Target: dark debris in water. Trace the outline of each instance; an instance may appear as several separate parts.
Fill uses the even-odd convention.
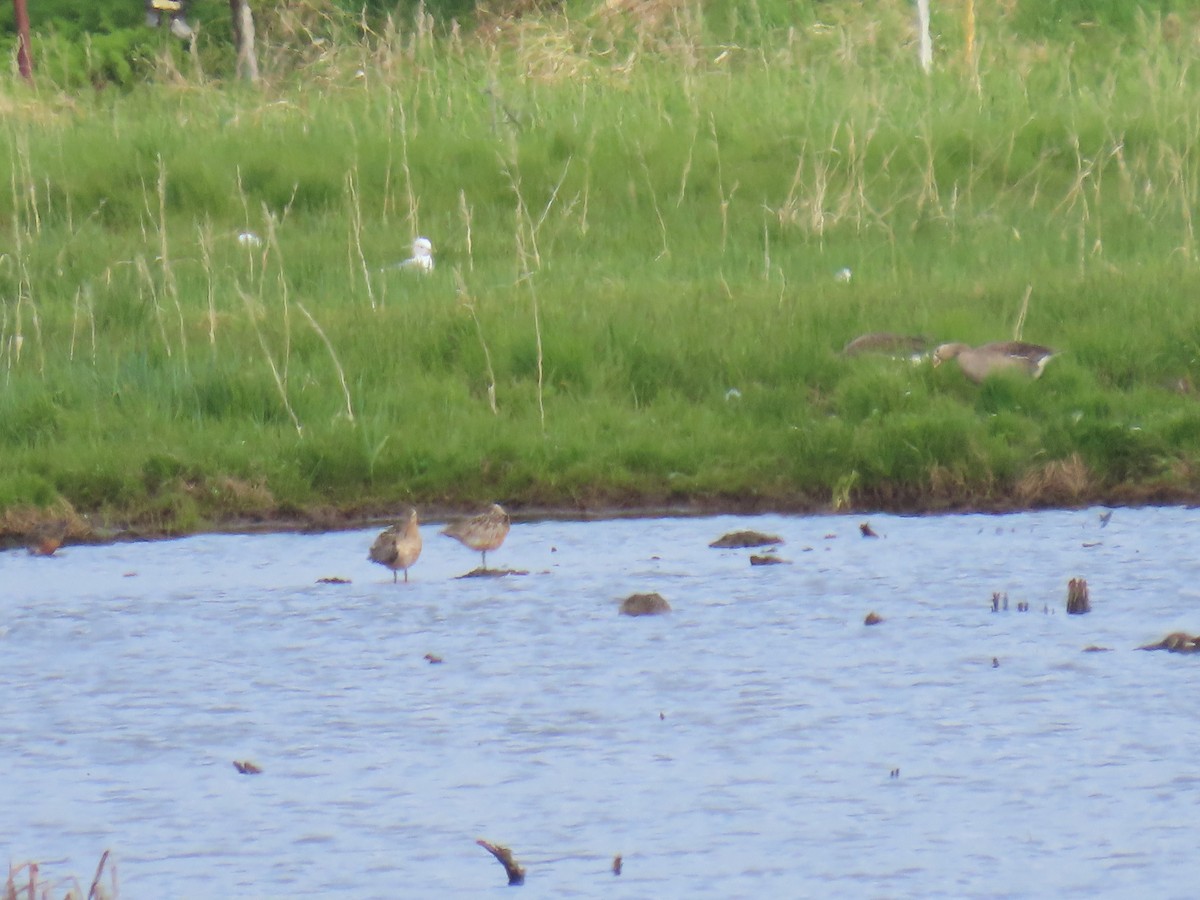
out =
[[[479,838],[476,843],[494,856],[504,867],[510,886],[524,885],[525,869],[517,863],[510,849]]]
[[[1173,632],[1164,637],[1161,641],[1137,648],[1143,650],[1166,650],[1172,653],[1183,653],[1187,654],[1200,652],[1200,636],[1195,636],[1182,632]]]
[[[471,578],[496,578],[510,576],[524,576],[530,573],[526,570],[502,569],[493,569],[482,567],[477,568],[456,578],[460,579]]]
[[[751,554],[749,563],[753,566],[765,566],[785,564],[790,564],[791,561],[774,555],[770,553],[765,554]]]
[[[248,775],[255,775],[263,773],[261,767],[249,760],[242,761],[234,760],[233,765],[238,773]]]
[[[350,579],[338,577],[334,576],[335,577],[322,577],[317,579],[317,583],[320,584],[343,585],[352,583]]]
[[[728,533],[708,545],[712,548],[723,549],[740,549],[767,546],[784,543],[783,539],[774,535],[770,535],[754,531],[747,530]]]

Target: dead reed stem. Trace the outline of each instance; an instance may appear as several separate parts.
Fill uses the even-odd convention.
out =
[[[724,184],[719,141],[714,117],[710,116],[710,128],[712,135],[714,151],[716,163],[718,190],[720,198],[719,210],[721,219],[721,229],[720,252],[723,257],[726,253],[729,227],[729,211],[734,195],[738,188],[739,184],[736,180],[730,192],[726,194]]]
[[[662,248],[656,259],[660,260],[666,258],[670,253],[668,244],[667,229],[658,201],[650,171],[640,144],[636,144],[637,155],[645,180],[648,191],[659,227],[662,244]]]
[[[404,174],[404,183],[408,209],[407,217],[410,233],[414,236],[420,234],[419,219],[419,206],[414,190],[408,155],[408,142],[407,117],[403,106],[399,106],[399,123],[401,158],[401,167]]]
[[[484,356],[488,382],[487,393],[490,408],[494,415],[498,415],[496,396],[496,381],[489,348],[485,339],[481,323],[478,317],[474,302],[470,295],[460,269],[456,267],[454,273],[459,302],[470,314],[476,327],[476,331]]]
[[[161,154],[157,155],[157,171],[156,188],[158,203],[158,225],[160,260],[163,290],[172,300],[177,313],[180,337],[180,355],[185,376],[189,373],[187,349],[186,325],[176,281],[170,259],[166,210],[167,173]]]
[[[347,192],[351,207],[351,241],[362,273],[372,311],[377,308],[370,272],[362,245],[362,215],[358,187],[357,165],[346,174]]]
[[[284,407],[298,435],[303,438],[303,428],[293,409],[289,399],[285,380],[281,375],[280,371],[273,358],[264,335],[258,324],[255,312],[253,299],[239,287],[238,291],[246,308],[248,317],[257,337],[265,359],[270,368]]]
[[[264,206],[263,213],[267,228],[267,235],[264,254],[273,253],[277,269],[277,280],[280,290],[284,345],[283,360],[283,378],[286,387],[290,371],[290,349],[291,345],[289,285],[284,269],[284,265],[277,239],[275,217]],[[261,288],[259,301],[263,300]]]
[[[1022,339],[1022,332],[1033,288],[1031,283],[1026,289],[1014,330],[1014,340],[1019,341]]]
[[[474,268],[473,259],[472,214],[471,209],[467,202],[465,191],[460,188],[459,197],[459,207],[460,215],[463,221],[468,264],[468,270],[473,272]]]
[[[201,259],[206,279],[206,292],[209,340],[215,354],[216,342],[217,316],[216,312],[214,268],[212,259],[213,237],[211,223],[206,220],[203,226],[197,227]]]
[[[519,179],[506,164],[505,171],[517,201],[515,211],[515,239],[518,261],[518,282],[528,285],[532,307],[536,347],[537,391],[540,421],[543,435],[545,432],[544,379],[544,354],[540,321],[540,309],[534,281],[534,275],[541,263],[536,240],[536,232],[521,190]]]
[[[23,310],[28,305],[38,347],[39,373],[43,378],[45,374],[45,362],[38,308],[33,299],[32,279],[29,271],[28,246],[40,229],[40,220],[36,200],[36,192],[33,188],[28,146],[24,135],[19,135],[15,141],[17,158],[10,169],[10,184],[13,200],[13,246],[18,275],[17,293],[12,333],[10,337],[9,366],[11,370],[14,361],[19,364],[24,339],[23,328]],[[20,169],[24,185],[18,183],[18,169]],[[15,346],[15,358],[12,350]]]
[[[174,355],[166,332],[163,314],[156,286],[148,265],[144,257],[139,254],[135,259],[135,264],[143,292],[143,299],[148,291],[154,312],[156,322],[164,347],[164,351],[169,359]]]
[[[351,396],[343,368],[339,361],[331,341],[316,320],[301,303],[297,302],[297,306],[321,339],[329,353],[338,375],[344,398],[347,418],[352,424],[356,421],[352,407]]]

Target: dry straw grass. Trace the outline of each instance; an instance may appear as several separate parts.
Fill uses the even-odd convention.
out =
[[[51,900],[60,896],[65,900],[115,900],[119,894],[115,865],[109,865],[110,851],[105,851],[101,857],[92,880],[86,892],[75,877],[45,881],[39,880],[43,874],[39,863],[32,861],[15,866],[10,865],[8,877],[0,900]],[[109,877],[107,886],[102,881],[107,865]]]
[[[48,507],[16,506],[0,510],[0,546],[25,544],[32,537],[48,531],[61,532],[64,540],[77,541],[88,540],[94,536],[94,531],[90,523],[79,515],[69,502],[61,498]]]
[[[1022,504],[1032,506],[1074,505],[1094,493],[1093,477],[1086,464],[1077,453],[1065,459],[1052,461],[1025,474],[1018,482],[1015,495]]]

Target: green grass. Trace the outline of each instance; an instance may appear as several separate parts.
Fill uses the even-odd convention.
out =
[[[257,90],[195,72],[122,91],[82,94],[12,83],[0,95],[0,142],[14,172],[0,222],[0,509],[70,505],[105,522],[174,531],[322,508],[383,512],[401,502],[447,506],[497,499],[515,506],[703,502],[784,508],[850,505],[912,508],[1195,496],[1200,426],[1192,385],[1200,378],[1200,257],[1193,218],[1200,212],[1200,112],[1188,49],[1200,36],[1198,17],[1140,16],[1133,25],[1034,39],[1003,15],[980,13],[978,77],[962,58],[961,22],[941,19],[937,70],[926,78],[914,62],[907,2],[872,12],[803,4],[731,14],[689,8],[660,22],[576,8],[453,39],[404,22],[361,39],[348,31],[299,69],[283,44],[264,46],[266,83]],[[1062,349],[1038,383],[1007,379],[972,386],[956,371],[837,355],[844,342],[863,331],[892,330],[975,343],[1012,336],[1027,291],[1023,337]],[[404,256],[416,233],[432,237],[438,267],[428,279],[379,268]],[[257,250],[237,244],[243,227],[265,238]],[[1061,472],[1082,473],[1084,487],[1064,492]]]

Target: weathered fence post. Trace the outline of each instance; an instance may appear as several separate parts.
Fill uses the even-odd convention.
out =
[[[30,46],[30,28],[27,9],[26,0],[14,0],[14,19],[18,37],[18,64],[20,75],[28,81],[32,81],[32,60]]]
[[[922,69],[928,75],[932,69],[932,47],[930,31],[930,11],[929,0],[917,0],[919,35],[919,58]]]
[[[259,73],[255,45],[255,36],[253,19],[248,0],[230,0],[230,6],[233,30],[237,51],[237,74],[252,83],[258,81]]]

